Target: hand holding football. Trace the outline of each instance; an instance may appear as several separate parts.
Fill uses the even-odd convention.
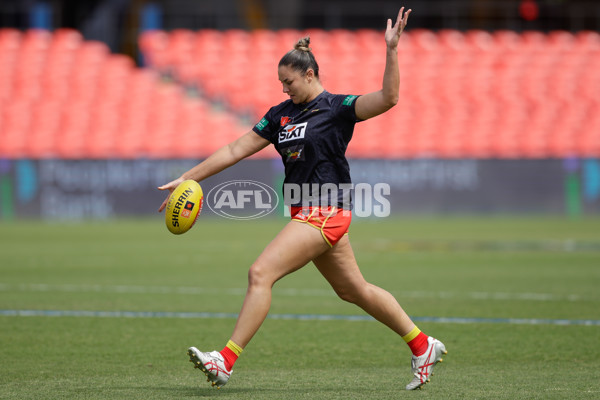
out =
[[[200,185],[195,180],[185,180],[177,186],[170,195],[167,201],[165,212],[165,223],[170,232],[174,234],[181,234],[186,232],[192,228],[198,217],[202,208],[203,202],[203,192]]]

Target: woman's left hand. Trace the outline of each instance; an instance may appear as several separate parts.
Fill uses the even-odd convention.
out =
[[[396,49],[401,35],[403,31],[407,24],[408,18],[412,10],[410,9],[404,12],[404,6],[400,10],[395,24],[392,27],[392,20],[390,19],[387,20],[387,28],[385,34],[385,38],[388,48]]]

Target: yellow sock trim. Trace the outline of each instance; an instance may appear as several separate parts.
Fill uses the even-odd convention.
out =
[[[229,340],[226,346],[227,347],[231,350],[239,357],[243,350],[243,348],[238,345],[231,340]]]
[[[417,337],[421,332],[419,328],[415,326],[407,335],[403,336],[402,337],[406,343],[408,343]]]

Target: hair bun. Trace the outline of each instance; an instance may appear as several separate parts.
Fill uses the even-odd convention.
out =
[[[298,41],[294,47],[295,50],[299,50],[305,52],[310,52],[311,48],[309,47],[310,43],[310,38],[311,37],[307,36]]]

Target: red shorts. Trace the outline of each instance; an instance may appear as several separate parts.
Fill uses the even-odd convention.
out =
[[[346,234],[348,234],[348,229],[351,222],[352,213],[348,210],[338,208],[333,206],[321,207],[299,207],[291,207],[291,219],[300,222],[306,223],[320,230],[323,237],[328,244],[332,247]]]

